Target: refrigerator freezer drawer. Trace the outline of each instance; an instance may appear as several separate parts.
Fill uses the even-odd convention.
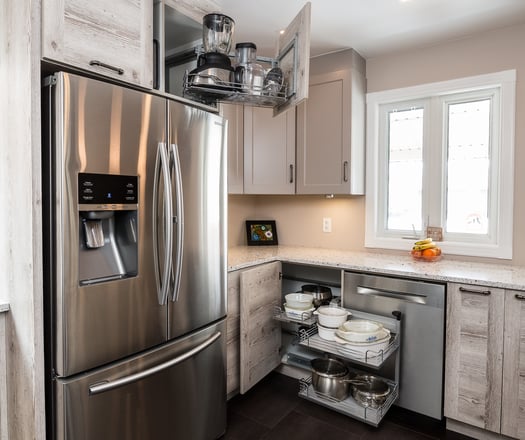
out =
[[[70,378],[58,378],[55,383],[56,403],[55,438],[61,440],[113,440],[178,439],[209,440],[217,438],[223,434],[226,428],[225,339],[226,329],[225,320],[217,324],[136,357]]]

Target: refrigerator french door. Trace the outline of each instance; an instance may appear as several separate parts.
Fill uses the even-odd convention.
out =
[[[161,97],[66,73],[58,73],[46,79],[43,97],[44,169],[44,210],[46,362],[48,411],[53,439],[172,438],[173,424],[195,422],[193,439],[211,439],[219,436],[225,429],[225,335],[222,323],[226,314],[226,279],[224,121],[216,115]],[[187,416],[184,409],[202,407],[209,418],[210,432],[198,427],[203,422]],[[195,373],[203,384],[213,380],[213,388],[198,384],[191,392],[186,386]],[[154,432],[154,437],[136,437],[133,432]],[[168,414],[163,419],[152,414]],[[101,423],[101,415],[107,418],[107,423]]]

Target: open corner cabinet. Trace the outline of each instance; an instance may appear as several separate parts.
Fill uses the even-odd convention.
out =
[[[267,72],[273,68],[280,68],[283,75],[283,86],[277,91],[271,91],[261,86],[243,87],[234,79],[217,81],[213,78],[202,78],[200,73],[192,73],[192,67],[196,65],[197,57],[204,52],[200,35],[202,18],[209,10],[189,8],[187,2],[179,0],[160,0],[155,3],[155,38],[159,61],[163,57],[166,65],[157,67],[155,82],[160,90],[208,105],[215,106],[221,102],[242,104],[252,106],[273,108],[274,116],[296,106],[308,97],[309,79],[310,39],[311,3],[307,2],[297,15],[280,35],[275,56],[273,58],[257,56],[257,61]],[[173,28],[183,29],[191,25],[191,31],[177,32],[178,37],[174,37]],[[193,41],[180,41],[180,34],[193,35]],[[234,58],[234,54],[229,54],[229,58]]]

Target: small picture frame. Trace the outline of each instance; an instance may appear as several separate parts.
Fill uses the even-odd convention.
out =
[[[272,245],[278,245],[278,240],[276,222],[273,220],[246,220],[247,245],[251,246]]]

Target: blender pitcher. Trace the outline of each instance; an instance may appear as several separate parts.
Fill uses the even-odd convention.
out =
[[[235,82],[240,86],[243,91],[253,95],[261,95],[265,76],[265,71],[263,67],[256,62],[256,44],[249,42],[239,43],[236,46],[236,56],[237,66],[235,70]]]
[[[218,52],[227,55],[229,54],[231,47],[233,38],[234,26],[234,20],[226,15],[215,13],[204,15],[203,22],[203,43],[205,52]]]

